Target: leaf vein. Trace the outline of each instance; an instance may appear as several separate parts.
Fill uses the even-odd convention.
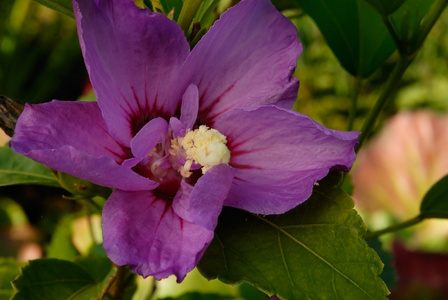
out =
[[[292,235],[288,232],[276,224],[258,215],[254,214],[252,214],[254,217],[271,226],[279,231],[296,243],[301,246],[306,250],[324,263],[328,266],[334,271],[347,280],[361,291],[367,296],[371,299],[373,299],[367,292],[352,279],[350,278],[324,258],[316,252],[310,248],[302,242],[297,239]]]
[[[296,297],[295,286],[287,264],[282,245],[280,232],[277,233],[278,240],[278,244],[281,255],[282,260],[292,288],[294,299],[296,299]]]

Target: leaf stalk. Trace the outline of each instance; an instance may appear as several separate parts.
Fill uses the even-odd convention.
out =
[[[427,213],[422,213],[415,217],[402,223],[396,224],[381,230],[371,232],[367,232],[365,236],[365,239],[372,239],[384,234],[390,233],[413,226],[421,222],[426,219],[448,219],[448,214],[444,213],[436,212],[425,212]]]
[[[381,111],[382,111],[385,105],[395,92],[398,85],[404,73],[413,60],[414,56],[399,56],[399,57],[390,77],[389,78],[384,88],[381,92],[375,104],[370,111],[367,116],[362,128],[362,132],[359,138],[359,143],[356,149],[357,152],[361,147],[364,142],[371,132]]]
[[[371,239],[387,233],[391,233],[405,228],[418,224],[425,219],[419,215],[418,216],[411,219],[407,221],[397,224],[391,226],[381,230],[371,232],[367,232],[365,236],[365,239]]]
[[[353,86],[353,89],[352,94],[350,98],[350,106],[348,119],[347,130],[348,131],[352,130],[356,116],[358,98],[361,86],[362,80],[362,78],[358,75],[355,79]]]

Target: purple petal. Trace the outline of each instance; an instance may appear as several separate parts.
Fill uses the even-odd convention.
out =
[[[115,190],[104,206],[102,224],[104,241],[103,245],[109,257],[116,265],[129,265],[132,271],[145,277],[152,276],[159,280],[173,274],[177,276],[178,282],[182,281],[186,274],[196,266],[213,237],[213,232],[200,226],[182,219],[177,215],[166,201],[156,198],[150,191],[144,192],[127,192]]]
[[[244,0],[223,14],[219,20],[215,23],[192,51],[181,71],[180,94],[191,84],[197,85],[199,90],[199,118],[205,122],[214,119],[217,115],[235,108],[253,109],[265,104],[275,103],[280,100],[287,101],[290,108],[297,95],[298,80],[291,76],[296,66],[296,61],[302,50],[301,44],[298,43],[296,29],[292,23],[274,8],[269,0]]]
[[[180,121],[184,124],[186,128],[193,128],[194,124],[196,121],[198,113],[199,98],[198,94],[198,90],[197,86],[193,85],[189,85],[182,98],[181,112]]]
[[[74,0],[73,4],[81,46],[92,84],[105,119],[112,135],[124,145],[128,146],[131,139],[149,119],[156,115],[168,117],[172,115],[180,105],[180,99],[167,98],[167,94],[172,88],[173,80],[178,74],[179,69],[189,53],[189,48],[182,31],[178,25],[161,14],[152,13],[147,9],[139,9],[132,0],[110,1]]]
[[[175,212],[185,220],[187,220],[213,231],[217,224],[218,217],[222,209],[223,203],[227,196],[231,186],[235,171],[234,169],[224,164],[209,169],[196,183],[193,187],[187,183],[183,182],[173,202],[173,208]]]
[[[149,154],[154,148],[158,144],[164,142],[167,134],[168,127],[168,123],[164,119],[159,117],[151,120],[143,127],[131,141],[131,147],[133,155],[137,158],[141,159]]]
[[[173,134],[173,137],[183,137],[185,134],[187,130],[186,126],[178,119],[174,117],[171,117],[169,123],[169,127]]]
[[[355,158],[354,147],[357,142],[358,132],[343,132],[327,129],[304,115],[272,106],[267,106],[251,111],[236,110],[225,114],[216,119],[214,128],[227,136],[228,141],[227,145],[231,152],[230,165],[236,169],[235,178],[225,205],[243,209],[254,213],[265,214],[281,214],[293,208],[307,199],[311,195],[314,183],[326,176],[330,169],[349,170]]]
[[[15,152],[25,155],[56,170],[76,176],[100,185],[129,190],[142,190],[155,188],[157,184],[120,165],[126,157],[125,151],[122,146],[115,142],[108,132],[107,127],[101,116],[101,112],[96,102],[75,102],[53,101],[49,103],[34,105],[26,105],[25,109],[18,120],[11,146]]]

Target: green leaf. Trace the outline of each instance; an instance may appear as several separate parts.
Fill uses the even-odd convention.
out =
[[[337,1],[331,0],[295,0],[298,5],[314,20],[324,36],[328,44],[344,68],[354,76],[368,77],[384,63],[390,56],[396,48],[392,38],[389,33],[380,16],[373,8],[362,0],[341,0]]]
[[[61,172],[57,172],[56,178],[59,183],[61,187],[70,192],[73,196],[78,198],[83,199],[91,198],[97,196],[101,196],[105,198],[108,198],[112,192],[112,189],[94,184],[88,181],[78,178],[66,173]]]
[[[398,9],[406,0],[364,0],[373,6],[381,15],[386,16],[390,15],[392,13]]]
[[[391,253],[387,251],[383,250],[381,241],[377,238],[373,238],[367,240],[368,245],[378,254],[384,264],[383,272],[381,273],[381,277],[386,284],[389,290],[396,289],[396,284],[397,276],[396,271],[392,265],[393,257]]]
[[[53,258],[71,260],[80,255],[72,242],[72,232],[71,228],[73,217],[65,217],[58,223],[51,238],[51,242],[47,245],[46,250],[46,258]]]
[[[223,296],[231,298],[240,296],[240,286],[233,286],[225,284],[218,280],[213,280],[209,281],[202,276],[196,268],[189,272],[181,283],[177,283],[174,276],[169,277],[156,283],[157,287],[156,291],[153,294],[153,298],[158,299],[171,298],[176,299],[187,293],[210,294]],[[152,290],[153,282],[146,280],[140,280],[138,284],[142,287],[142,284],[145,282],[150,285]],[[138,299],[146,299],[146,297]]]
[[[384,283],[379,276],[383,266],[378,256],[367,244],[363,238],[366,228],[362,220],[353,208],[353,200],[337,188],[321,189],[313,193],[310,199],[293,210],[283,215],[265,217],[226,207],[220,217],[214,240],[208,248],[198,266],[202,274],[209,279],[218,278],[226,283],[234,284],[245,280],[270,295],[275,294],[284,299],[386,299],[388,291]]]
[[[71,0],[33,0],[41,4],[59,12],[67,16],[74,18],[73,10]]]
[[[48,168],[24,156],[14,153],[9,147],[5,146],[6,147],[0,147],[0,157],[2,158],[0,161],[0,186],[4,186],[20,184],[34,184],[60,187],[56,179]]]
[[[13,259],[5,258],[0,258],[0,300],[9,300],[13,294],[13,289],[11,283],[20,273],[20,264]]]
[[[424,197],[421,204],[420,211],[422,216],[425,217],[425,215],[430,215],[433,217],[448,218],[448,175],[447,175],[441,179],[431,187]]]
[[[160,0],[160,2],[162,6],[165,13],[167,14],[173,11],[173,20],[176,21],[177,21],[181,10],[182,10],[183,2],[182,0]]]
[[[108,274],[112,268],[112,262],[106,257],[108,256],[104,256],[97,254],[91,254],[86,257],[80,257],[74,261],[80,266],[89,273],[89,275],[93,278],[95,282],[100,282],[105,279]]]
[[[217,294],[203,294],[196,292],[190,292],[192,293],[187,293],[179,297],[175,297],[175,298],[171,297],[167,298],[159,298],[159,300],[235,300],[242,299],[232,296],[225,296]]]
[[[423,19],[429,11],[434,1],[435,0],[407,0],[398,10],[391,15],[391,21],[395,31],[402,43],[409,43],[408,47],[415,47],[418,45],[414,45],[417,41],[421,28],[421,23]],[[415,49],[410,50],[414,51]]]
[[[92,266],[88,267],[85,262],[78,264],[64,260],[52,259],[41,259],[30,261],[28,266],[22,269],[22,273],[18,279],[14,281],[14,286],[19,292],[15,295],[12,300],[25,300],[29,299],[38,300],[82,299],[90,299],[90,296],[97,296],[101,290],[104,283],[100,282],[100,275],[107,274],[106,270],[109,266],[105,265],[103,259],[96,258],[88,261]],[[94,268],[102,269],[91,273]]]

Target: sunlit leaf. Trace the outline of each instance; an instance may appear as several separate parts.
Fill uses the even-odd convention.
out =
[[[388,291],[384,283],[379,276],[383,266],[377,254],[368,246],[363,237],[366,229],[362,220],[353,208],[353,202],[343,191],[332,189],[316,191],[309,200],[295,209],[283,215],[275,216],[261,216],[230,208],[224,210],[220,217],[214,240],[205,253],[198,267],[202,274],[209,279],[218,278],[224,282],[233,284],[243,281],[249,282],[270,295],[276,294],[282,299],[386,299]]]
[[[72,4],[71,0],[33,0],[41,4],[59,12],[63,14],[73,18],[74,17],[73,13]]]
[[[373,7],[361,0],[341,0],[337,1],[331,0],[295,0],[298,5],[314,20],[324,36],[328,44],[344,68],[354,76],[368,77],[384,63],[387,58],[392,54],[396,47],[389,33],[380,16]]]
[[[448,218],[448,175],[447,175],[441,179],[431,187],[424,197],[421,204],[420,211],[422,215],[429,214],[434,215],[445,218]]]
[[[0,186],[4,186],[20,184],[35,184],[59,187],[58,182],[49,169],[38,163],[24,156],[14,153],[9,147],[5,146],[6,147],[0,147]]]

